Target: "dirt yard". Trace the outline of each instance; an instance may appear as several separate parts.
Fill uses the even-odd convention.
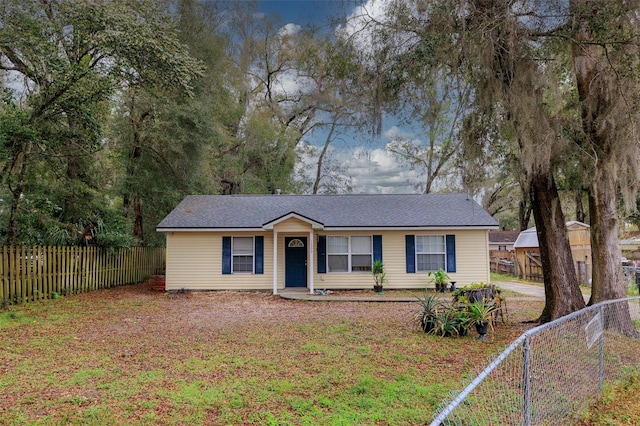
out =
[[[421,334],[413,320],[417,303],[323,302],[288,301],[264,292],[198,292],[166,295],[142,284],[92,292],[0,310],[0,424],[210,424],[423,424],[448,390],[460,386],[460,379],[533,325],[520,322],[536,318],[542,307],[541,301],[509,303],[509,322],[498,326],[488,342],[477,342],[473,336],[445,339]]]

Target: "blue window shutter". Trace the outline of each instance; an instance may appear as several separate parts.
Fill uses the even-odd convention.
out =
[[[264,274],[264,236],[255,236],[254,239],[255,250],[254,257],[254,270],[255,274]]]
[[[326,236],[318,235],[317,254],[317,273],[326,273]]]
[[[406,273],[416,273],[415,256],[415,235],[405,235],[406,247]]]
[[[373,235],[373,261],[377,260],[382,261],[382,236],[380,235]]]
[[[456,254],[455,239],[455,235],[449,234],[451,235],[446,235],[446,254],[447,272],[456,272]]]
[[[231,237],[222,237],[222,274],[231,274]]]

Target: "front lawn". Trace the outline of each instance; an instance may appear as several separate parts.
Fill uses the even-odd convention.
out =
[[[435,407],[451,389],[459,389],[463,380],[532,325],[520,322],[535,319],[541,312],[543,301],[509,302],[509,323],[499,325],[488,341],[478,342],[472,334],[464,338],[441,338],[422,334],[412,320],[417,303],[317,302],[287,301],[266,293],[197,293],[168,296],[138,285],[66,297],[0,311],[0,424],[306,424],[423,424],[430,421]]]

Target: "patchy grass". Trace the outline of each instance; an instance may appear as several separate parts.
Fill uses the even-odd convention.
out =
[[[586,411],[577,416],[574,424],[578,426],[597,426],[640,425],[640,401],[637,396],[640,395],[640,369],[636,366],[634,371],[626,374],[626,379],[611,386],[606,386],[603,397],[601,398]]]
[[[423,334],[412,321],[418,304],[349,302],[321,303],[284,300],[266,293],[219,292],[165,295],[140,285],[86,293],[17,307],[0,313],[0,424],[213,424],[299,425],[310,424],[412,425],[430,422],[434,408],[451,389],[460,389],[461,381],[533,325],[521,322],[538,318],[543,301],[509,302],[509,323],[499,325],[486,342],[478,342],[473,335],[462,338],[441,338]]]

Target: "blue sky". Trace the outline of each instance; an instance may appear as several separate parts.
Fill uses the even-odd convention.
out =
[[[288,23],[305,24],[311,24],[322,27],[328,24],[331,17],[336,16],[340,16],[345,17],[353,7],[353,1],[333,0],[259,0],[258,3],[259,10],[264,13],[278,15],[284,24]]]
[[[385,145],[397,136],[414,137],[408,129],[400,129],[385,119],[382,136],[372,136],[356,138],[351,135],[347,135],[339,141],[333,142],[330,154],[333,162],[342,165],[351,181],[354,193],[415,193],[414,183],[421,180],[418,172],[398,162],[395,158],[385,150]],[[281,25],[291,24],[306,25],[310,24],[327,31],[333,31],[335,27],[335,17],[344,22],[345,18],[352,14],[357,6],[364,5],[368,11],[373,12],[384,4],[387,0],[258,0],[258,11],[266,14],[279,16]],[[313,158],[303,158],[304,164],[300,169],[313,171]],[[312,145],[317,145],[325,139],[321,135],[315,135],[311,139],[304,141]]]

